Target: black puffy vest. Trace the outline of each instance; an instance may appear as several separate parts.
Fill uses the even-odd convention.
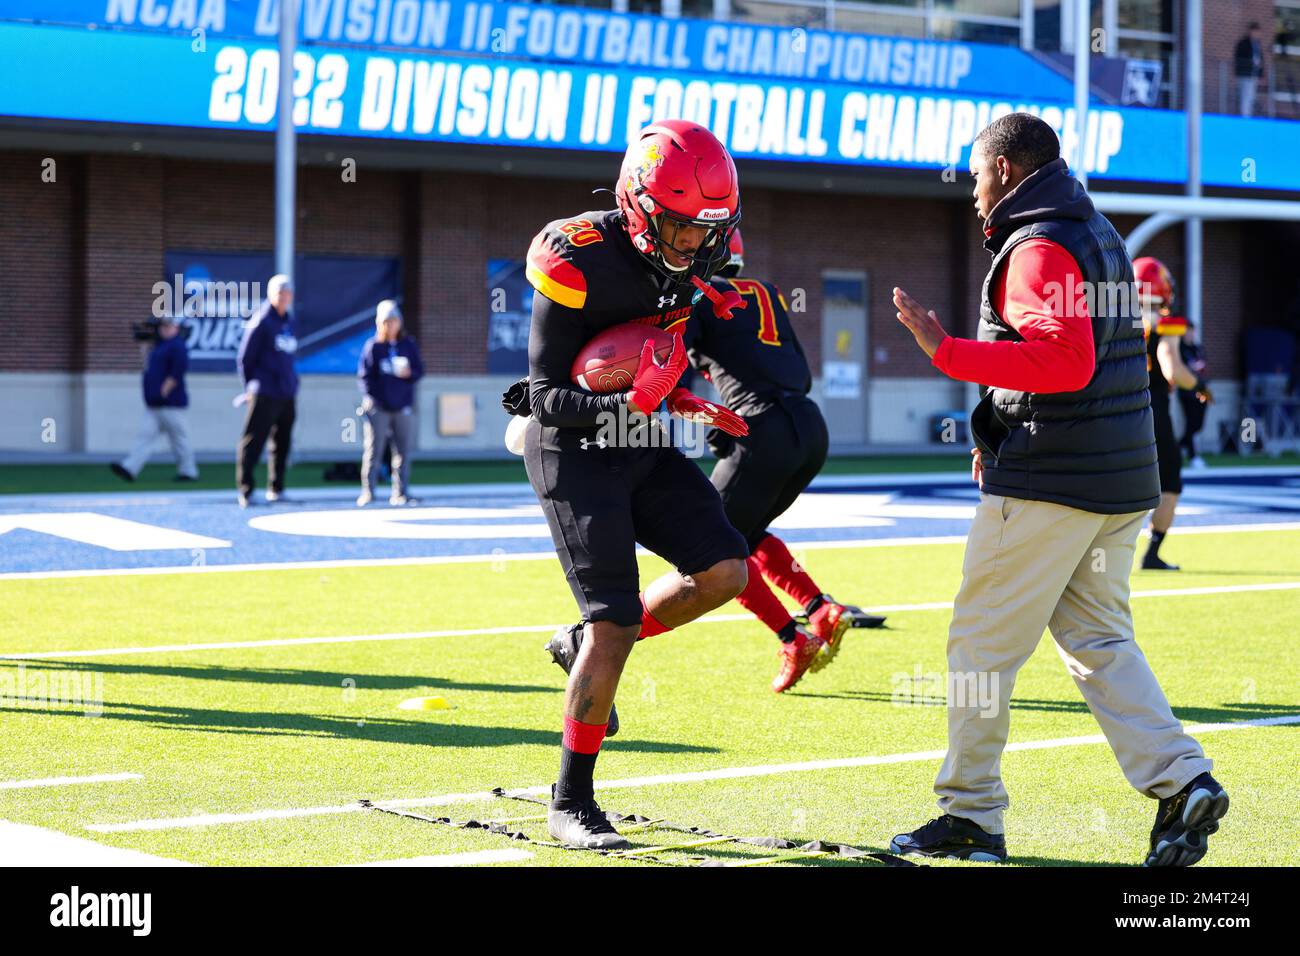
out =
[[[1088,300],[1096,355],[1094,376],[1084,388],[1074,392],[1038,393],[982,387],[982,399],[971,418],[972,437],[983,452],[984,492],[1024,499],[1048,501],[1100,514],[1123,514],[1147,510],[1158,504],[1160,492],[1144,337],[1140,321],[1134,323],[1133,270],[1123,240],[1108,220],[1096,210],[1084,189],[1070,174],[1060,158],[1030,175],[992,211],[985,231],[992,230],[985,245],[995,256],[983,286],[978,336],[979,341],[1022,341],[1022,337],[995,312],[990,291],[1012,248],[1032,238],[1046,238],[1064,247],[1078,263],[1088,288],[1099,291]]]

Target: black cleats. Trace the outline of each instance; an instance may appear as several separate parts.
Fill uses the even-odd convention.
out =
[[[118,477],[127,482],[135,482],[135,476],[122,465],[119,463],[115,462],[109,465],[111,471]]]
[[[562,668],[566,674],[570,674],[584,637],[584,621],[574,625],[558,629],[544,647],[551,655],[554,662]],[[616,708],[611,706],[605,737],[615,736],[620,728]]]
[[[915,854],[926,856],[952,858],[980,862],[1005,862],[1007,858],[1004,835],[990,834],[971,821],[945,814],[912,832],[897,835],[890,842],[890,852],[902,855]]]
[[[1144,558],[1141,567],[1145,570],[1180,571],[1180,566],[1166,562],[1157,555],[1153,555],[1149,553]]]
[[[557,800],[553,798],[548,809],[547,827],[551,837],[567,846],[592,850],[621,850],[630,848],[631,844],[617,832],[593,798],[582,801]]]
[[[882,628],[886,622],[886,617],[873,614],[853,605],[842,605],[845,609],[844,617],[849,621],[852,628]]]
[[[1150,849],[1144,865],[1149,867],[1158,866],[1190,866],[1202,859],[1208,847],[1208,836],[1218,830],[1218,821],[1224,817],[1229,807],[1229,795],[1208,772],[1199,775],[1176,795],[1160,800],[1155,824],[1150,835]]]

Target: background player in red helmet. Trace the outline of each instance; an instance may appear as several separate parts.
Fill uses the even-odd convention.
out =
[[[1187,330],[1187,319],[1172,315],[1174,285],[1171,273],[1163,263],[1152,257],[1139,257],[1133,263],[1147,345],[1150,390],[1160,474],[1161,496],[1159,505],[1152,511],[1150,522],[1150,542],[1142,563],[1144,570],[1178,570],[1178,566],[1166,562],[1159,556],[1159,550],[1173,522],[1178,499],[1182,489],[1181,470],[1182,464],[1181,449],[1175,437],[1170,408],[1170,397],[1175,388],[1193,392],[1202,404],[1213,400],[1208,386],[1184,362],[1179,347],[1180,340]]]
[[[718,431],[710,432],[709,442],[719,459],[710,479],[720,494],[729,520],[745,536],[749,547],[748,583],[736,600],[776,633],[781,642],[781,667],[771,686],[778,694],[790,688],[809,670],[818,671],[833,659],[848,626],[881,626],[885,619],[836,602],[821,589],[767,526],[787,510],[824,466],[828,448],[828,431],[819,407],[808,397],[813,377],[779,289],[773,284],[738,276],[743,266],[743,242],[738,228],[732,235],[729,260],[714,285],[735,292],[742,301],[725,320],[706,301],[697,305],[685,338],[692,364],[715,384],[725,405],[744,416],[751,432],[739,438]],[[798,623],[771,589],[775,585],[802,605],[804,620]]]
[[[528,253],[526,274],[535,291],[529,345],[528,425],[524,437],[525,465],[584,621],[558,631],[546,647],[568,674],[561,765],[548,816],[550,835],[566,844],[603,850],[627,846],[594,801],[593,772],[602,739],[617,727],[612,705],[624,663],[637,637],[671,630],[730,600],[745,586],[747,549],[743,538],[729,523],[717,493],[698,467],[666,442],[599,440],[600,427],[621,415],[636,429],[658,428],[649,417],[666,400],[669,411],[743,436],[746,423],[727,409],[702,400],[676,384],[688,361],[680,333],[704,284],[728,258],[728,239],[740,216],[738,181],[730,155],[709,131],[693,123],[671,119],[643,129],[628,148],[617,185],[618,209],[585,213],[550,223],[535,237]],[[601,330],[631,321],[657,326],[674,334],[674,349],[661,366],[648,343],[629,391],[593,395],[570,380],[572,363],[583,346]],[[669,561],[677,569],[652,582],[640,594],[635,546],[639,543]],[[514,411],[526,414],[513,390],[506,396]]]

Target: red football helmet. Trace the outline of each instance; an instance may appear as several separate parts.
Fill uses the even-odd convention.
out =
[[[739,276],[744,267],[743,248],[743,241],[738,227],[732,231],[729,243],[730,256],[726,263],[719,269],[717,274],[725,278],[731,278]]]
[[[1171,308],[1174,295],[1174,281],[1170,271],[1159,259],[1147,256],[1133,260],[1133,265],[1139,300],[1143,302],[1153,301],[1165,310]]]
[[[644,128],[628,147],[615,192],[632,244],[660,272],[678,283],[687,283],[693,275],[708,280],[726,263],[729,253],[728,241],[740,218],[738,179],[734,163],[725,148],[708,129],[686,120],[666,120]],[[684,227],[706,228],[705,238],[691,255],[673,249],[679,232]],[[686,265],[676,267],[664,256],[667,249],[686,259]]]

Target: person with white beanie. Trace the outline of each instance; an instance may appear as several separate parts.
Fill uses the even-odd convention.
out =
[[[415,500],[409,496],[410,455],[415,436],[414,386],[425,372],[416,341],[405,333],[401,311],[394,300],[382,300],[376,309],[376,334],[363,348],[358,367],[358,383],[363,396],[360,410],[364,415],[364,449],[361,470],[362,489],[356,503],[362,508],[373,500],[375,482],[385,443],[392,443],[392,488],[390,504],[397,506],[413,504]]]

